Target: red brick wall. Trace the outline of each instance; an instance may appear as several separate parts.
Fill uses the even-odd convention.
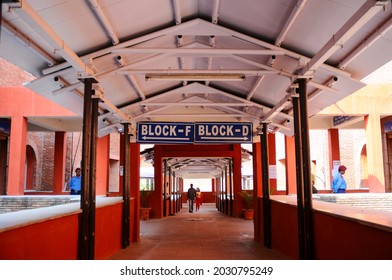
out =
[[[8,87],[23,86],[23,84],[29,81],[31,81],[35,79],[35,77],[27,72],[22,70],[16,66],[12,64],[0,57],[0,73],[1,77],[0,82],[0,87]]]
[[[55,132],[28,132],[27,139],[27,143],[33,150],[35,154],[35,171],[33,185],[33,190],[42,191],[53,191],[53,182],[54,166],[53,167],[54,152]],[[82,147],[81,132],[68,132],[67,135],[66,160],[65,175],[65,182],[68,182],[73,174],[71,174],[71,167],[74,173],[76,168],[80,166]],[[72,160],[74,163],[72,167]]]

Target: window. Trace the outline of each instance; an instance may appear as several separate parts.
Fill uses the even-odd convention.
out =
[[[253,176],[243,176],[242,179],[242,189],[245,190],[252,190],[253,188]]]
[[[154,191],[154,178],[150,177],[144,177],[140,178],[140,190]]]

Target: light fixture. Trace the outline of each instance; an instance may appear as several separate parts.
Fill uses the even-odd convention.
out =
[[[125,62],[121,55],[119,55],[115,57],[116,60],[119,66],[121,67],[125,65]]]
[[[189,74],[191,73],[185,74],[156,74],[154,73],[148,74],[148,72],[145,76],[146,81],[162,80],[171,81],[205,81],[203,80],[210,81],[244,81],[246,77],[244,74],[238,73],[224,73],[220,74],[216,73],[195,73]]]

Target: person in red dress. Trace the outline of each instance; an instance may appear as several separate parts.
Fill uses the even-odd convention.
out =
[[[202,204],[202,194],[199,188],[196,188],[196,197],[195,201],[196,205],[196,212],[199,211],[200,211],[200,207]]]

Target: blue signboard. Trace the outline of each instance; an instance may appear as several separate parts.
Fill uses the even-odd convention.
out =
[[[252,123],[195,123],[195,143],[252,143],[252,135],[253,131],[252,127]]]
[[[194,143],[194,123],[157,123],[138,123],[137,128],[137,142],[140,143]]]
[[[10,132],[10,120],[8,119],[4,119],[0,118],[0,132],[7,134],[11,133]]]
[[[146,122],[146,123],[137,123],[137,143],[168,143],[166,144],[174,143],[184,143],[182,144],[191,143],[252,143],[253,123],[212,123],[208,122],[204,123],[182,123]]]
[[[387,133],[392,131],[392,122],[388,122],[384,123],[384,132]]]
[[[353,118],[353,116],[334,116],[333,118],[333,122],[334,126],[337,126]]]

